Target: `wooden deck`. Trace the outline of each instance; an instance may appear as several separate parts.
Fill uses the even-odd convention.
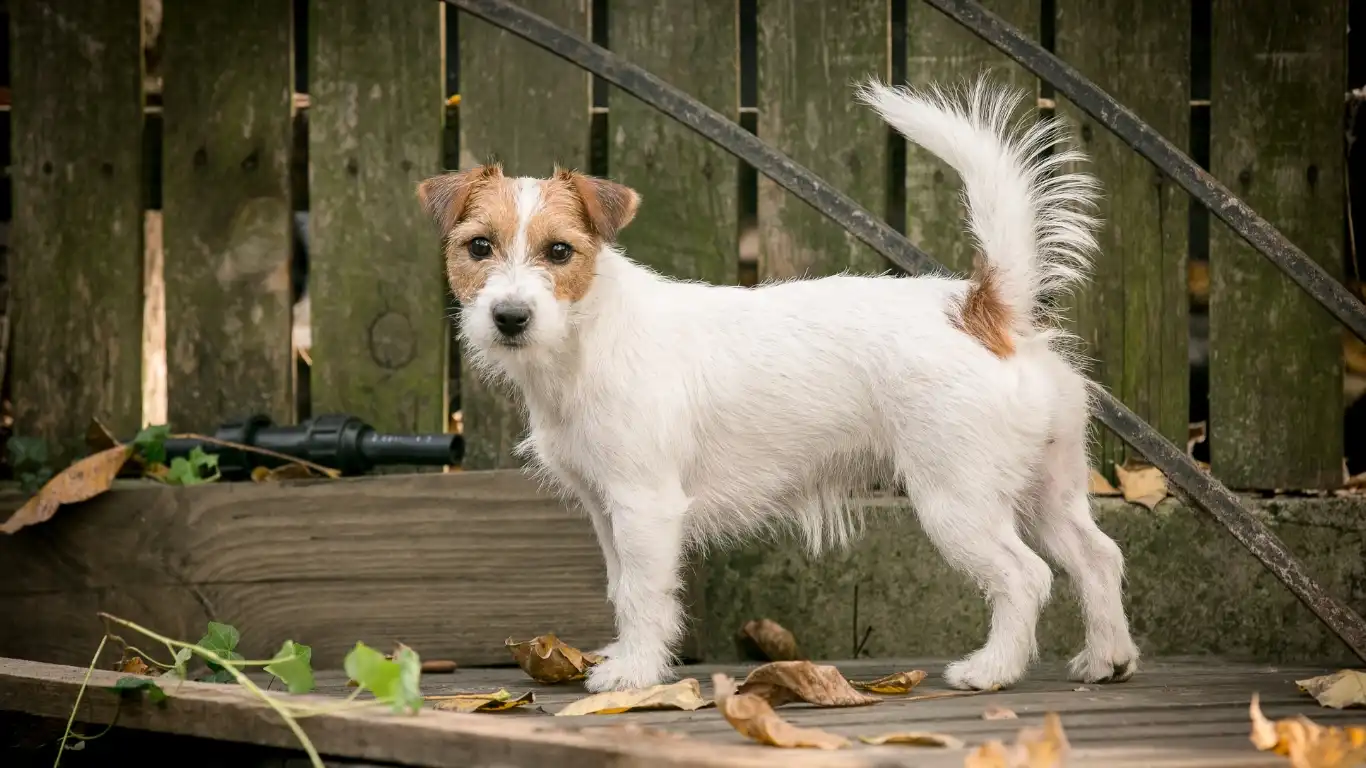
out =
[[[1065,680],[1061,664],[1041,664],[1026,682],[1011,690],[954,698],[909,701],[894,696],[870,707],[827,710],[792,704],[778,710],[792,724],[817,727],[851,737],[901,730],[936,731],[955,735],[972,747],[994,738],[1010,743],[1021,726],[1038,725],[1046,712],[1058,712],[1073,748],[1067,766],[1285,766],[1285,759],[1255,751],[1248,740],[1250,696],[1259,692],[1265,714],[1275,719],[1302,713],[1323,724],[1362,723],[1366,714],[1325,709],[1297,691],[1294,680],[1332,671],[1326,668],[1247,665],[1194,659],[1151,661],[1128,684],[1083,687]],[[536,692],[532,706],[504,713],[461,715],[431,711],[407,718],[369,709],[314,716],[301,722],[324,756],[374,765],[403,765],[439,768],[474,765],[523,766],[878,766],[961,766],[967,751],[903,746],[856,746],[840,751],[784,750],[752,744],[731,728],[713,707],[689,713],[667,711],[559,718],[550,715],[585,693],[580,685],[537,686],[515,668],[484,668],[423,677],[424,694],[487,691]],[[122,728],[249,743],[268,748],[294,748],[294,738],[263,705],[236,686],[186,683],[162,706],[125,702],[117,720]],[[0,658],[0,711],[65,720],[85,669]],[[869,679],[898,670],[924,669],[931,675],[913,694],[940,691],[943,662],[878,660],[837,664],[850,679]],[[122,675],[100,671],[93,677],[78,719],[92,724],[109,723],[117,701],[104,689]],[[743,679],[747,666],[707,665],[682,668],[681,674],[698,678],[709,697],[711,673],[719,670]],[[320,671],[317,700],[328,702],[347,693],[343,674]],[[1017,720],[984,720],[981,714],[990,707],[1006,707],[1019,715]],[[93,764],[73,752],[69,765]]]

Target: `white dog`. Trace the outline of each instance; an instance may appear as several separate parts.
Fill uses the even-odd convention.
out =
[[[846,541],[858,526],[856,497],[876,484],[903,484],[924,531],[950,563],[979,582],[992,609],[986,646],[946,668],[947,683],[970,690],[1009,685],[1021,678],[1036,652],[1036,620],[1051,591],[1051,567],[1021,538],[1026,534],[1069,575],[1085,615],[1086,647],[1072,662],[1074,677],[1089,682],[1128,679],[1139,659],[1121,604],[1121,550],[1093,522],[1087,497],[1089,386],[1066,354],[1048,309],[1051,298],[1085,275],[1093,245],[1093,177],[1061,171],[1081,157],[1075,152],[1043,153],[1064,137],[1058,123],[1038,123],[1014,136],[1004,130],[1018,97],[980,82],[958,96],[904,91],[870,83],[858,94],[900,132],[954,166],[963,179],[971,233],[985,257],[971,279],[839,276],[742,288],[670,280],[628,259],[613,242],[641,202],[636,192],[613,182],[558,169],[550,179],[509,178],[495,165],[440,176],[422,183],[418,196],[444,232],[448,278],[463,307],[459,332],[482,372],[515,384],[529,413],[530,433],[521,450],[546,476],[587,510],[601,545],[619,635],[586,680],[591,691],[647,686],[666,680],[684,621],[679,598],[681,561],[687,547],[784,522],[796,526],[813,552]]]

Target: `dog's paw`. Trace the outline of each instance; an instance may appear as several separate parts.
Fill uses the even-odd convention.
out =
[[[636,655],[622,649],[619,644],[614,644],[617,648],[615,656],[610,656],[603,662],[590,668],[584,686],[592,693],[644,688],[662,683],[671,676],[671,670],[665,658]]]
[[[1016,670],[980,651],[966,658],[948,665],[944,673],[945,682],[952,688],[963,690],[986,690],[1006,688],[1014,684],[1023,674],[1024,669]]]
[[[1069,662],[1069,680],[1087,683],[1116,683],[1128,681],[1137,670],[1139,655],[1138,650],[1131,645],[1129,647],[1113,651],[1093,651],[1090,647],[1084,650]]]

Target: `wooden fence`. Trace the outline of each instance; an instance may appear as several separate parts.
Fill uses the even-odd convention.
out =
[[[144,89],[141,0],[10,0],[13,178],[11,393],[17,433],[41,435],[74,452],[92,415],[127,435],[143,423],[145,166],[160,172],[165,317],[166,414],[177,430],[208,430],[223,419],[258,411],[293,421],[304,371],[311,412],[349,411],[388,431],[439,431],[449,427],[451,325],[436,234],[414,200],[415,183],[438,170],[497,158],[513,173],[543,175],[557,162],[609,175],[640,190],[646,203],[622,239],[631,256],[675,276],[727,283],[885,267],[875,254],[809,208],[669,119],[534,46],[429,0],[213,0],[166,4],[160,30],[160,150],[147,141],[153,112]],[[1234,488],[1329,489],[1343,476],[1343,340],[1335,322],[1246,244],[1189,207],[1186,195],[1113,136],[981,42],[917,0],[669,0],[526,0],[525,6],[624,55],[739,121],[907,232],[914,243],[960,270],[970,263],[954,174],[898,138],[851,98],[851,83],[873,73],[918,84],[955,81],[987,67],[1038,96],[1038,111],[1071,119],[1105,186],[1103,256],[1071,312],[1094,360],[1093,375],[1172,440],[1186,440],[1190,415],[1191,274],[1209,273],[1209,454],[1215,474]],[[1199,160],[1335,276],[1348,265],[1343,120],[1347,70],[1347,6],[1343,0],[1197,0],[1192,8],[1158,0],[993,0],[986,5],[1052,48]],[[506,466],[521,422],[507,398],[466,376],[457,378],[468,469]],[[309,223],[310,366],[298,367],[291,347],[291,218],[305,184]],[[1106,435],[1097,459],[1102,468],[1125,458],[1123,447]],[[307,97],[295,94],[297,60],[307,63]],[[752,235],[758,256],[741,247]]]

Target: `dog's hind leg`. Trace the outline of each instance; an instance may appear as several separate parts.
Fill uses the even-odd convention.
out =
[[[967,478],[927,477],[922,474],[919,479],[908,479],[907,488],[922,528],[948,562],[974,579],[984,591],[993,613],[987,644],[967,657],[949,665],[945,672],[946,683],[958,689],[982,689],[1013,684],[1025,674],[1036,650],[1035,631],[1039,614],[1050,595],[1052,573],[1047,563],[1026,545],[1016,530],[1010,496],[981,483],[969,482]]]
[[[1119,682],[1129,679],[1137,669],[1139,652],[1131,637],[1122,602],[1123,557],[1118,545],[1097,526],[1091,514],[1087,487],[1088,467],[1085,451],[1085,434],[1059,436],[1046,450],[1043,487],[1033,525],[1034,538],[1046,555],[1066,572],[1080,601],[1085,625],[1085,649],[1070,662],[1072,679],[1088,682]]]

